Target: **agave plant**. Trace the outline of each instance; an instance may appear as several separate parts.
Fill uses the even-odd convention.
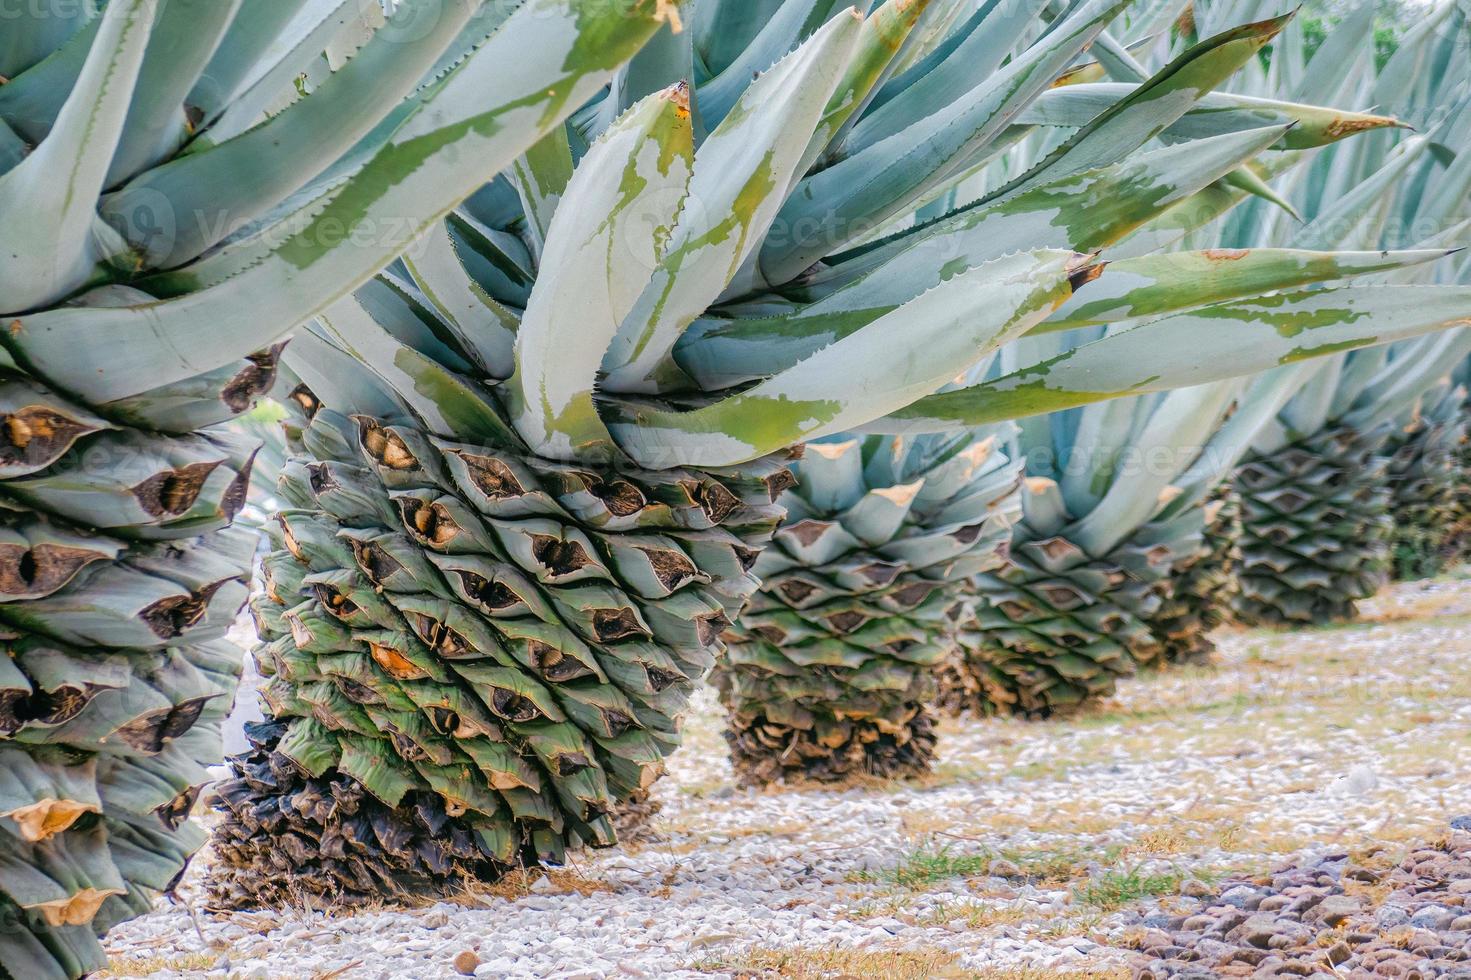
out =
[[[1013,5],[891,1],[867,14],[821,2],[705,2],[686,8],[574,120],[549,134],[373,283],[330,309],[287,352],[318,410],[282,480],[283,514],[254,608],[267,642],[257,651],[272,719],[252,732],[257,746],[222,789],[220,902],[419,893],[613,839],[612,813],[648,788],[677,742],[683,704],[722,648],[721,635],[758,584],[751,567],[778,524],[788,448],[867,425],[961,434],[1027,413],[1256,372],[1286,360],[1433,331],[1460,315],[1465,292],[1398,287],[1287,294],[1274,308],[1235,301],[1260,286],[1225,276],[1162,291],[1149,267],[1109,303],[1162,315],[1136,330],[1067,352],[1070,360],[942,393],[952,379],[1044,321],[1098,271],[1088,254],[1190,202],[1270,147],[1314,144],[1393,120],[1285,103],[1196,107],[1195,99],[1257,51],[1281,23],[1255,24],[1204,42],[1150,81],[1055,111],[1074,132],[1033,171],[933,222],[911,217],[1039,121],[1022,118],[1128,0],[1088,0],[1043,29]],[[1321,265],[1269,265],[1280,289],[1323,279]],[[1177,125],[1178,145],[1133,152]],[[1168,313],[1224,299],[1206,319]],[[1280,328],[1302,318],[1313,324],[1306,337]]]
[[[1389,446],[1388,479],[1392,493],[1390,508],[1392,523],[1391,547],[1394,577],[1405,580],[1433,577],[1442,573],[1459,558],[1456,534],[1459,483],[1463,478],[1461,453],[1469,431],[1464,409],[1466,389],[1453,385],[1448,377],[1423,395],[1413,418],[1392,435]]]
[[[0,548],[0,606],[6,656],[0,658],[0,954],[0,977],[77,977],[106,965],[95,934],[145,909],[176,880],[203,836],[187,819],[208,765],[221,761],[219,724],[233,697],[241,654],[222,638],[246,593],[255,535],[229,525],[244,501],[254,446],[212,426],[244,411],[272,382],[282,337],[365,279],[601,85],[658,27],[654,0],[612,14],[596,3],[536,2],[514,15],[468,3],[404,25],[431,5],[407,2],[390,22],[355,3],[109,0],[8,10],[0,46],[0,226],[5,406],[0,472],[7,501]],[[597,54],[578,46],[596,36]]]
[[[1399,415],[1409,412],[1420,395],[1471,351],[1471,336],[1464,329],[1427,343],[1416,343],[1390,353],[1373,350],[1334,360],[1320,369],[1260,440],[1236,477],[1245,499],[1244,564],[1237,616],[1248,625],[1320,624],[1347,621],[1357,616],[1357,602],[1373,595],[1388,581],[1393,567],[1394,495],[1388,446]]]
[[[1256,624],[1323,623],[1353,618],[1357,603],[1382,585],[1390,569],[1393,533],[1390,439],[1428,389],[1465,357],[1465,335],[1340,356],[1322,367],[1267,431],[1236,477],[1246,505],[1241,611],[1244,621]],[[1440,4],[1409,34],[1382,73],[1365,72],[1364,90],[1380,104],[1394,106],[1418,123],[1424,135],[1394,140],[1379,138],[1334,148],[1288,193],[1311,220],[1290,234],[1295,242],[1313,245],[1329,240],[1355,247],[1401,247],[1407,243],[1458,241],[1471,224],[1467,203],[1471,180],[1471,85],[1463,56],[1468,40],[1465,12],[1453,4]],[[1465,282],[1469,267],[1462,255],[1437,267],[1395,274],[1402,281]],[[1434,481],[1403,480],[1404,493],[1434,492]],[[1265,234],[1283,234],[1280,222],[1269,220]],[[1418,504],[1434,510],[1433,499]]]
[[[963,583],[995,564],[1019,515],[1020,466],[1001,452],[999,432],[914,437],[833,437],[810,444],[795,470],[799,483],[782,498],[788,513],[771,546],[752,567],[763,585],[735,628],[727,632],[728,651],[712,676],[730,716],[727,735],[738,776],[761,785],[794,777],[836,782],[857,775],[895,777],[928,770],[934,751],[933,719],[927,704],[935,694],[937,667],[953,653],[957,631],[970,614]]]
[[[1146,668],[1206,655],[1211,648],[1203,631],[1224,616],[1231,570],[1207,565],[1214,551],[1232,552],[1236,543],[1219,527],[1233,502],[1221,484],[1262,427],[1301,382],[1302,367],[1278,368],[1251,385],[1223,382],[1144,398],[1123,399],[1024,421],[1013,452],[1026,462],[1023,515],[1001,567],[976,576],[977,616],[956,659],[947,667],[941,703],[948,710],[1045,716],[1069,711],[1113,691],[1116,679]],[[1017,345],[1016,356],[1044,362],[1049,347],[1039,340]]]

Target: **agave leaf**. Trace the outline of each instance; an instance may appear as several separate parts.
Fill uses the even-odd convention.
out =
[[[922,399],[865,429],[889,433],[951,430],[1044,413],[1105,400],[1250,375],[1281,365],[1416,336],[1465,322],[1471,287],[1390,286],[1345,287],[1283,294],[1222,304],[1145,323],[990,382]]]
[[[177,152],[189,135],[183,108],[184,100],[205,67],[240,6],[242,0],[171,0],[157,9],[145,60],[135,85],[124,128],[112,158],[105,185],[110,187]]]
[[[1181,118],[1199,99],[1238,70],[1280,32],[1286,21],[1285,17],[1242,26],[1195,45],[1149,80],[1103,111],[1037,166],[982,198],[983,202],[1001,201],[1039,182],[1057,180],[1078,172],[1114,164]]]
[[[14,130],[33,144],[37,144],[49,133],[85,65],[102,22],[101,14],[93,10],[88,13],[85,23],[67,40],[40,62],[0,87],[0,114]],[[53,18],[55,23],[64,23],[64,18]],[[7,27],[17,26],[12,20]],[[78,4],[74,10],[86,6]]]
[[[283,93],[298,94],[297,84],[344,33],[369,30],[382,16],[381,10],[357,4],[350,0],[264,0],[245,4],[242,10],[251,20],[236,22],[251,34],[253,55],[246,61],[247,50],[241,49],[242,62],[229,70],[231,54],[223,45],[216,57],[225,58],[223,77],[231,82],[231,92],[220,91],[197,105],[207,111],[208,130],[199,137],[200,149],[230,140],[263,121],[268,113],[282,108]],[[291,6],[283,26],[276,22],[283,12],[270,7]],[[208,79],[211,65],[202,84]]]
[[[1079,270],[1079,257],[1069,251],[1041,250],[994,260],[958,275],[766,381],[706,407],[685,412],[638,406],[611,405],[607,414],[621,416],[610,426],[621,447],[642,465],[657,469],[672,465],[723,466],[754,459],[793,444],[851,428],[944,384],[988,352],[1030,328],[1072,293],[1071,279]],[[893,358],[893,336],[902,331],[907,356]]]
[[[893,67],[899,51],[929,7],[931,0],[887,0],[864,21],[854,52],[804,155],[794,174],[803,175],[836,142],[840,133],[854,124],[874,96],[880,82]]]
[[[25,6],[10,11],[4,36],[0,38],[0,73],[7,77],[12,77],[33,66],[48,53],[61,46],[97,17],[96,5],[90,2],[43,7]]]
[[[228,141],[183,156],[150,171],[105,198],[100,209],[104,219],[123,232],[148,267],[170,267],[193,259],[305,183],[345,153],[381,121],[383,105],[397,103],[410,93],[471,16],[479,3],[458,3],[444,9],[433,0],[411,0],[400,5],[394,17],[413,18],[418,7],[432,4],[437,9],[428,29],[407,35],[386,24],[370,42],[315,90],[256,127]]]
[[[760,255],[760,272],[768,283],[787,283],[822,257],[899,214],[948,177],[967,168],[975,151],[984,148],[1128,2],[1124,0],[1090,0],[1054,31],[961,98],[893,135],[801,181],[777,217],[789,233],[769,240]]]
[[[1295,122],[1276,149],[1311,150],[1372,129],[1403,127],[1403,122],[1388,116],[1252,96],[1214,91],[1204,94],[1192,108],[1165,129],[1164,136],[1176,140],[1197,140],[1215,135]],[[1138,86],[1117,82],[1099,82],[1095,84],[1050,88],[1016,118],[1016,124],[1031,127],[1082,127],[1136,90]]]
[[[762,28],[779,10],[785,0],[703,0],[695,6],[691,26],[696,54],[707,78],[717,75],[730,65],[760,32]]]
[[[1456,250],[1426,250],[1395,252],[1317,252],[1281,249],[1213,250],[1169,253],[1111,262],[1105,274],[1088,289],[1074,295],[1062,308],[1032,331],[1032,335],[1144,318],[1315,283],[1341,279],[1436,261]]]
[[[1191,195],[1276,139],[1281,129],[1269,129],[1251,135],[1235,134],[1138,155],[1117,165],[1030,190],[990,207],[964,210],[833,267],[826,281],[819,275],[813,284],[823,298],[779,316],[702,320],[693,325],[674,353],[682,369],[707,389],[718,389],[776,373],[825,345],[840,340],[958,272],[1021,249],[1043,247],[1091,251],[1109,246],[1154,216]]]
[[[473,357],[480,368],[493,378],[508,378],[514,369],[513,350],[519,321],[515,313],[491,296],[467,270],[460,249],[469,247],[451,233],[449,222],[438,222],[427,231],[401,259],[426,300],[442,316],[447,328],[455,334],[458,349]]]
[[[841,16],[829,22],[798,49],[747,88],[734,109],[699,148],[688,190],[689,206],[684,208],[658,267],[603,361],[606,388],[619,392],[659,391],[661,379],[655,375],[684,328],[723,292],[750,253],[763,241],[816,125],[825,110],[859,36],[862,20],[854,16]]]
[[[1239,401],[1236,410],[1214,433],[1202,453],[1174,482],[1183,492],[1160,512],[1160,519],[1166,519],[1199,503],[1225,480],[1249,450],[1264,425],[1276,415],[1300,387],[1308,374],[1320,361],[1274,368],[1255,378]]]
[[[881,265],[918,242],[926,248],[947,249],[943,262],[963,249],[994,241],[995,227],[988,222],[1002,216],[1029,215],[1032,226],[1026,231],[1034,245],[1048,245],[1063,236],[1075,250],[1088,251],[1109,247],[1172,208],[1190,204],[1195,194],[1272,145],[1286,129],[1280,126],[1210,138],[1133,155],[1121,163],[1093,173],[1076,174],[1055,184],[1045,184],[999,202],[977,202],[922,226],[906,229],[870,246],[834,258],[830,269],[814,271],[809,289],[827,291],[831,285],[844,284]],[[999,244],[1003,251],[1027,246]],[[1107,189],[1100,185],[1100,177],[1114,185]]]
[[[96,401],[111,401],[215,369],[245,349],[261,349],[375,273],[484,180],[605,84],[621,59],[631,54],[657,27],[655,0],[637,0],[635,7],[613,10],[599,0],[534,0],[514,12],[502,28],[419,101],[392,137],[325,206],[314,207],[308,222],[256,264],[223,283],[182,298],[123,308],[64,307],[16,318],[2,339],[54,382]],[[346,229],[374,231],[367,242],[341,241]],[[84,366],[73,355],[82,343],[99,355]],[[201,321],[213,324],[211,331],[199,331]],[[106,350],[97,350],[100,338],[107,338]]]
[[[987,0],[951,38],[937,49],[932,63],[921,63],[878,92],[873,107],[847,134],[833,154],[838,158],[849,156],[908,127],[912,122],[944,108],[986,81],[1022,38],[1026,29],[1034,22],[1035,12],[1026,4]]]
[[[718,127],[752,81],[779,61],[822,24],[832,0],[785,0],[761,26],[758,33],[731,64],[714,77],[700,86],[699,108],[702,119],[707,126]]]
[[[1409,409],[1424,393],[1437,377],[1445,376],[1471,354],[1471,329],[1450,330],[1438,337],[1426,338],[1430,343],[1412,359],[1413,365],[1407,369],[1391,361],[1388,378],[1378,378],[1365,390],[1364,406],[1348,412],[1341,419],[1349,426],[1369,426],[1379,419],[1396,416]]]
[[[573,172],[573,161],[566,128],[559,125],[534,145],[509,168],[507,175],[521,200],[526,223],[526,235],[530,240],[534,254],[540,255],[545,243],[548,228]]]
[[[246,82],[248,73],[259,71],[266,53],[282,34],[288,23],[307,5],[297,0],[255,0],[241,6],[185,101],[199,111],[203,122],[213,122],[224,106],[230,105],[239,95],[241,85]]]
[[[1333,104],[1347,95],[1343,88],[1361,59],[1373,57],[1374,46],[1370,41],[1374,31],[1376,16],[1375,4],[1364,3],[1351,6],[1327,34],[1293,93],[1299,101]]]
[[[1066,537],[1094,557],[1110,554],[1159,510],[1166,490],[1190,463],[1189,453],[1198,452],[1218,426],[1235,397],[1240,384],[1231,381],[1168,392],[1130,445],[1136,450],[1149,453],[1150,465],[1139,467],[1126,474],[1114,475],[1109,487],[1094,506],[1066,532]],[[1161,449],[1173,452],[1162,455]]]
[[[683,205],[695,155],[686,88],[682,85],[647,98],[621,117],[589,151],[551,225],[550,235],[516,347],[516,372],[507,384],[515,426],[538,456],[567,459],[608,452],[613,445],[592,398],[603,355],[658,263]]]
[[[127,0],[107,6],[81,72],[47,138],[17,166],[0,176],[0,212],[7,216],[0,232],[0,249],[8,258],[0,272],[0,301],[9,312],[23,310],[61,299],[87,281],[105,248],[116,244],[116,236],[96,220],[95,203],[103,188],[111,157],[124,130],[124,122],[150,35],[154,6],[151,0]]]
[[[1414,137],[1399,146],[1388,162],[1371,176],[1316,215],[1312,221],[1293,236],[1292,245],[1301,248],[1318,248],[1339,245],[1373,245],[1379,240],[1382,223],[1387,217],[1387,206],[1390,201],[1392,188],[1397,185],[1411,165],[1415,163],[1428,148],[1429,142],[1426,137]]]

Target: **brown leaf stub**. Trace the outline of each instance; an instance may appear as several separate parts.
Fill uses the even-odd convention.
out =
[[[176,639],[199,624],[207,614],[209,600],[218,588],[218,584],[196,593],[166,597],[144,608],[138,616],[159,639]]]
[[[220,461],[190,464],[152,476],[131,488],[132,495],[145,512],[154,517],[182,515],[193,507],[210,474],[220,465]]]
[[[348,539],[356,562],[364,574],[374,586],[380,586],[395,575],[404,570],[404,566],[375,543]],[[289,535],[285,545],[293,555],[300,557],[299,548],[293,548]]]
[[[186,701],[172,708],[148,713],[137,718],[120,727],[110,738],[115,738],[139,752],[152,755],[162,751],[169,742],[185,733],[194,726],[204,708],[214,697],[206,697]]]
[[[708,519],[714,524],[722,524],[741,505],[740,499],[728,488],[712,478],[688,486],[691,497],[705,513]]]
[[[309,420],[315,416],[321,406],[321,402],[309,388],[304,383],[296,386],[286,397],[295,404]]]
[[[434,548],[443,549],[463,530],[453,519],[445,506],[439,503],[429,503],[413,497],[401,497],[396,501],[405,528],[414,536]]]
[[[370,418],[359,416],[357,420],[359,424],[359,440],[364,451],[379,465],[392,470],[404,471],[418,468],[419,463],[400,436],[384,428],[376,421]]]
[[[70,897],[34,906],[34,910],[40,912],[47,924],[53,927],[72,926],[86,926],[92,922],[103,903],[111,896],[123,894],[121,889],[95,889],[90,887],[82,889]]]
[[[646,556],[655,575],[662,587],[670,592],[675,591],[698,576],[699,572],[694,563],[684,554],[668,549],[648,547],[637,547]]]
[[[579,542],[563,540],[550,535],[532,534],[532,554],[537,561],[555,576],[567,576],[595,563]]]
[[[639,623],[637,615],[631,607],[599,609],[593,611],[593,629],[596,639],[602,642],[615,642],[632,638],[647,638],[651,636],[648,630]]]
[[[414,664],[398,650],[383,644],[373,642],[369,644],[371,658],[392,677],[397,680],[423,680],[429,677],[428,673]]]
[[[510,467],[504,461],[492,456],[479,455],[457,450],[454,454],[464,462],[473,485],[488,497],[495,500],[511,499],[522,496],[527,492]]]
[[[0,417],[0,466],[33,469],[44,467],[62,456],[77,439],[99,430],[96,426],[80,422],[44,405],[32,405]]]
[[[100,808],[95,804],[63,799],[49,798],[44,800],[0,814],[14,821],[19,828],[22,839],[32,843],[43,841],[68,829],[84,814],[100,812]]]
[[[457,569],[456,574],[466,594],[476,601],[492,611],[504,610],[521,604],[524,600],[501,581],[493,581],[473,572]]]
[[[105,552],[78,547],[50,544],[39,544],[31,548],[16,544],[0,544],[0,594],[15,596],[48,595],[64,586],[83,568],[89,564],[109,557]]]
[[[589,667],[573,657],[568,656],[561,650],[543,641],[532,640],[527,643],[528,653],[534,667],[546,680],[556,683],[562,683],[576,679],[596,675]]]
[[[247,365],[223,386],[220,393],[221,400],[233,413],[238,414],[249,410],[258,398],[266,393],[275,384],[280,353],[286,347],[284,342],[246,357]]]

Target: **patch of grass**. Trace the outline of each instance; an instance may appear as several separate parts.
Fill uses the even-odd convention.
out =
[[[929,980],[933,978],[977,978],[978,974],[959,968],[959,954],[936,950],[901,951],[840,949],[835,947],[778,949],[754,947],[746,950],[702,959],[688,964],[687,969],[699,972],[732,974],[741,980],[756,978],[790,978],[794,980],[824,980],[835,977],[870,978],[874,980]]]
[[[183,972],[194,971],[205,971],[211,968],[220,957],[215,953],[194,953],[175,956],[160,955],[142,958],[120,958],[110,959],[108,968],[92,976],[98,980],[109,978],[144,977],[163,971]]]
[[[978,930],[1022,923],[1028,918],[1029,910],[1017,907],[979,904],[970,902],[943,903],[934,907],[925,915],[915,919],[914,924],[920,926],[940,926],[959,921],[964,923],[969,930]]]
[[[977,972],[971,975],[978,980],[1124,980],[1132,975],[1129,971],[1121,966],[1117,968],[1087,968],[1077,971],[1062,971],[1038,968],[990,969]]]
[[[1145,898],[1177,893],[1181,884],[1186,878],[1199,876],[1200,872],[1193,874],[1173,869],[1161,872],[1145,872],[1137,868],[1126,870],[1108,870],[1073,890],[1074,901],[1106,911],[1116,911]]]
[[[970,970],[960,967],[958,953],[927,949],[907,951],[841,949],[833,947],[779,949],[754,947],[748,949],[700,959],[688,964],[686,968],[696,972],[730,974],[741,980],[765,980],[779,978],[790,980],[830,980],[834,978],[861,980],[1125,980],[1131,974],[1123,967],[1092,968],[1070,971],[1031,968]]]
[[[888,883],[913,890],[921,890],[932,884],[956,878],[987,876],[993,860],[1005,860],[1016,866],[1021,877],[1035,884],[1062,884],[1084,875],[1090,863],[1108,864],[1117,860],[1123,848],[1115,846],[1095,850],[1081,849],[1037,850],[1024,851],[984,848],[974,853],[958,853],[948,846],[938,847],[927,840],[907,854],[899,864],[882,870],[857,872],[850,878],[855,881]]]

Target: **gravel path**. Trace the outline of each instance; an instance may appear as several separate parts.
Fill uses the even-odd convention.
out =
[[[116,976],[356,979],[360,978],[525,977],[870,976],[884,978],[1126,976],[1140,963],[1140,936],[1206,910],[1220,880],[1263,875],[1291,861],[1340,854],[1412,854],[1417,843],[1443,837],[1449,820],[1471,812],[1471,579],[1401,585],[1372,604],[1366,622],[1350,627],[1293,634],[1237,633],[1224,637],[1217,666],[1137,679],[1093,712],[1063,723],[945,723],[938,771],[920,783],[847,789],[756,792],[736,788],[724,752],[717,705],[705,697],[659,794],[665,805],[651,840],[631,850],[583,854],[572,867],[450,904],[337,918],[289,910],[214,916],[171,905],[117,929],[109,940]]]

